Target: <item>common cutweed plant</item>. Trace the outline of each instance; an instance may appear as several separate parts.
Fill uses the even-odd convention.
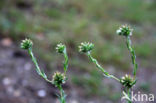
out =
[[[126,41],[126,44],[131,56],[133,67],[133,76],[126,74],[123,77],[119,78],[113,75],[106,71],[92,55],[91,53],[94,47],[94,45],[93,43],[85,42],[81,43],[79,47],[79,52],[83,53],[87,55],[91,62],[93,62],[101,73],[106,77],[111,78],[115,80],[121,84],[124,87],[123,92],[124,97],[127,101],[128,103],[132,103],[131,96],[130,94],[132,90],[132,88],[136,83],[137,78],[136,77],[137,68],[138,68],[136,61],[136,57],[134,49],[131,42],[130,36],[132,36],[132,32],[133,30],[127,25],[123,25],[116,31],[118,35],[125,37]],[[67,77],[66,73],[68,69],[68,57],[66,47],[63,43],[57,44],[56,50],[59,54],[63,54],[65,60],[64,61],[64,73],[58,72],[58,71],[54,73],[53,77],[52,75],[52,80],[48,79],[48,78],[44,71],[40,69],[40,68],[35,57],[34,56],[32,49],[33,43],[30,39],[24,39],[21,44],[21,48],[27,50],[30,55],[32,60],[36,67],[36,70],[38,74],[39,75],[45,80],[50,83],[54,85],[59,89],[60,93],[60,95],[58,95],[59,99],[61,103],[66,103],[66,95],[62,87],[63,84],[66,83],[67,79]]]
[[[23,40],[21,44],[21,48],[27,50],[29,54],[30,55],[33,62],[35,64],[36,70],[38,74],[39,75],[45,80],[50,83],[54,85],[59,89],[60,93],[58,96],[59,97],[60,103],[66,103],[66,95],[62,87],[62,85],[66,83],[67,78],[66,74],[68,67],[68,57],[66,49],[66,46],[65,45],[61,43],[57,45],[56,50],[58,53],[63,54],[65,59],[64,62],[64,73],[57,72],[56,71],[52,77],[52,80],[48,79],[48,78],[44,71],[42,70],[41,70],[35,57],[32,50],[33,43],[30,39],[26,39],[24,40]]]
[[[126,38],[126,42],[128,50],[130,51],[133,67],[133,77],[129,75],[126,74],[126,75],[120,78],[118,78],[115,76],[107,72],[98,62],[91,54],[92,49],[93,51],[94,45],[94,44],[88,42],[84,42],[80,44],[79,48],[79,52],[86,54],[90,60],[90,61],[94,63],[100,72],[102,72],[104,76],[110,78],[114,79],[120,83],[124,87],[123,91],[124,99],[125,97],[128,103],[132,103],[131,96],[130,94],[133,86],[135,85],[136,81],[136,76],[137,68],[136,57],[134,49],[132,46],[130,36],[132,36],[132,31],[133,31],[128,25],[124,25],[122,26],[117,30],[117,34],[125,37]]]

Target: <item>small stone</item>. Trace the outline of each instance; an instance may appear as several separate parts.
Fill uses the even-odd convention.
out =
[[[21,94],[20,90],[15,90],[13,94],[15,97],[19,97]]]
[[[12,40],[9,38],[4,38],[1,42],[3,46],[4,46],[8,47],[12,45]]]
[[[8,77],[4,78],[2,82],[3,82],[4,86],[5,84],[6,86],[11,84],[11,82],[10,78],[6,78]]]
[[[37,94],[38,96],[43,98],[44,97],[47,95],[46,91],[42,89],[38,91]]]

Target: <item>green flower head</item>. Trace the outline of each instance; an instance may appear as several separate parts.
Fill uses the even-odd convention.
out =
[[[65,73],[55,72],[53,76],[53,77],[52,81],[55,86],[57,87],[65,83],[66,82],[66,78],[64,74]]]
[[[120,81],[122,84],[124,86],[128,88],[130,88],[137,82],[133,79],[135,78],[133,78],[129,75],[126,74],[125,76],[120,79]]]
[[[24,39],[26,40],[22,40],[21,44],[21,48],[24,49],[28,49],[32,47],[33,43],[30,39]]]
[[[132,34],[133,29],[131,29],[128,25],[124,25],[120,27],[116,32],[118,35],[129,36],[133,35]]]
[[[56,51],[59,53],[63,53],[66,47],[64,44],[60,43],[58,45],[57,43]]]
[[[92,51],[93,47],[94,49],[94,44],[87,42],[89,43],[86,42],[82,42],[79,47],[79,52],[86,53]]]

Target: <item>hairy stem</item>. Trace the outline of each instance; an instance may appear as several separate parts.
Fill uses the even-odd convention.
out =
[[[42,71],[41,70],[34,55],[32,51],[32,48],[29,48],[28,51],[29,55],[30,55],[32,60],[35,65],[37,73],[48,82],[51,83],[53,82],[47,78],[46,74]]]
[[[96,59],[91,56],[90,52],[88,52],[87,55],[92,62],[96,64],[96,66],[100,71],[104,73],[104,76],[112,78],[118,81],[119,83],[120,81],[121,80],[116,77],[112,75],[111,76],[108,72],[107,73],[103,67],[101,67],[101,66]]]
[[[134,49],[132,48],[131,41],[129,36],[127,36],[126,39],[127,47],[131,54],[131,56],[133,67],[133,73],[135,79],[136,77],[136,72],[138,68],[136,61],[136,55]]]
[[[131,99],[131,91],[129,87],[128,90],[127,90],[129,98]],[[128,100],[128,103],[132,103],[133,102]]]
[[[63,51],[65,61],[64,62],[64,68],[65,76],[68,68],[68,56],[66,51],[66,47],[64,51],[64,53]]]
[[[60,94],[60,102],[62,103],[66,103],[66,99],[65,101],[66,96],[63,89],[61,85],[57,88],[59,88]]]

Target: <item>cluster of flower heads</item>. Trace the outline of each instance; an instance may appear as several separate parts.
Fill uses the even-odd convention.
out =
[[[26,40],[22,40],[21,47],[23,49],[28,49],[32,47],[33,43],[30,39],[24,39]]]
[[[94,44],[92,43],[86,42],[82,42],[84,43],[81,43],[79,47],[79,51],[83,53],[87,53],[91,51],[94,47]]]
[[[53,76],[52,83],[57,87],[58,87],[66,82],[66,76],[63,74],[65,73],[55,72]]]
[[[63,53],[66,47],[64,44],[60,43],[58,45],[57,43],[56,51],[59,53]]]
[[[120,81],[122,85],[128,88],[130,88],[134,85],[136,81],[133,79],[135,78],[133,78],[129,75],[126,74],[126,75],[121,78]]]
[[[132,34],[133,29],[132,29],[127,25],[123,25],[116,31],[118,35],[129,36],[133,35]]]
[[[63,74],[65,73],[55,72],[53,76],[52,83],[57,87],[65,83],[66,79],[66,76]],[[32,48],[33,42],[29,39],[24,39],[26,40],[22,40],[21,44],[21,48],[24,49],[28,49]],[[57,45],[56,50],[58,53],[64,53],[64,51],[66,48],[67,47],[63,44],[61,43]]]
[[[64,73],[56,72],[55,72],[53,76],[52,83],[57,87],[58,87],[65,83],[67,79]],[[56,48],[56,52],[60,53],[60,54],[64,53],[65,49],[66,51],[66,46],[64,44],[60,43],[58,44],[57,44]]]

